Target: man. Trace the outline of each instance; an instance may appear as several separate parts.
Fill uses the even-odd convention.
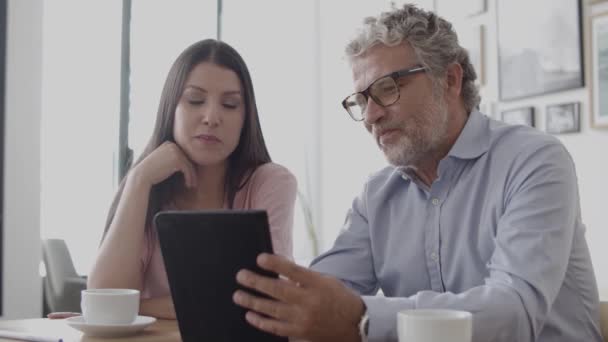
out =
[[[348,47],[356,93],[346,98],[342,103],[353,119],[363,121],[392,166],[372,175],[350,210],[343,230],[330,250],[316,259],[308,270],[275,256],[261,255],[258,260],[259,266],[284,276],[279,279],[266,278],[243,270],[236,275],[242,285],[270,295],[272,300],[237,291],[234,297],[236,303],[250,310],[245,317],[252,325],[275,334],[318,341],[393,341],[397,340],[396,313],[404,309],[440,308],[465,310],[473,313],[473,341],[531,342],[600,341],[598,294],[580,215],[577,182],[573,162],[559,141],[532,128],[520,126],[508,126],[488,118],[476,111],[480,100],[474,83],[476,75],[465,50],[458,44],[456,35],[449,22],[411,5],[366,19],[364,30]],[[386,297],[375,295],[380,288]]]

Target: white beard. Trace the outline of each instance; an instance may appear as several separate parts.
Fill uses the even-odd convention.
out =
[[[401,124],[402,129],[401,134],[397,142],[387,145],[380,145],[389,163],[395,166],[412,166],[417,164],[421,160],[428,157],[428,153],[438,148],[445,138],[448,130],[448,114],[447,105],[443,96],[439,96],[437,102],[430,104],[421,112],[417,118],[410,120],[417,125],[404,128]]]

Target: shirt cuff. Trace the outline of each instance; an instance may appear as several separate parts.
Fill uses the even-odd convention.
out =
[[[411,309],[415,309],[415,297],[405,298],[393,298],[378,296],[361,296],[366,306],[369,319],[368,341],[371,342],[393,340],[398,340],[397,329],[397,313],[402,310]]]

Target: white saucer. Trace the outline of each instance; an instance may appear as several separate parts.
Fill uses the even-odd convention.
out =
[[[85,335],[93,337],[119,337],[128,336],[136,334],[148,326],[156,322],[156,318],[145,316],[138,316],[132,324],[118,325],[88,324],[84,321],[83,316],[74,316],[66,319],[66,323],[73,328],[83,332]]]

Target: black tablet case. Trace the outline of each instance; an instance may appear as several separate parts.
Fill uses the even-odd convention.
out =
[[[244,268],[269,276],[277,276],[259,268],[256,263],[256,257],[263,252],[272,253],[272,248],[266,211],[257,210],[223,210],[221,211],[166,211],[158,213],[154,219],[172,295],[180,331],[183,342],[264,341],[288,341],[286,339],[263,332],[251,326],[245,319],[246,310],[233,302],[232,297],[237,288],[245,289],[236,282],[236,272]]]

